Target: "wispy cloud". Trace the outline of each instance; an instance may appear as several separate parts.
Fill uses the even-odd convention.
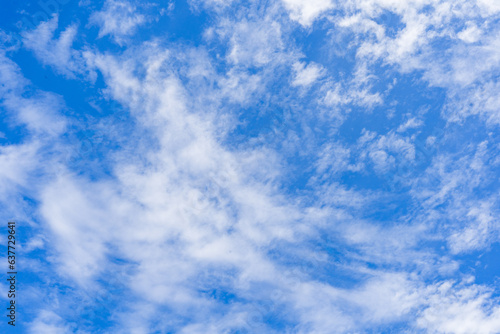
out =
[[[347,333],[379,332],[494,333],[499,331],[496,277],[475,261],[483,254],[496,254],[499,239],[498,154],[498,7],[491,1],[464,2],[311,1],[280,1],[261,4],[211,1],[142,4],[110,0],[91,14],[75,5],[81,17],[69,19],[63,11],[23,34],[24,49],[0,51],[0,101],[4,118],[0,141],[0,176],[2,212],[18,219],[28,230],[21,269],[35,278],[26,282],[26,297],[33,306],[23,319],[26,332],[35,333],[175,333],[224,333],[244,331],[252,333]],[[154,20],[143,8],[159,8]]]
[[[99,32],[98,37],[101,38],[107,35],[111,35],[118,44],[123,44],[128,36],[132,35],[136,31],[137,27],[146,23],[146,17],[143,15],[136,12],[136,6],[130,2],[117,0],[107,0],[104,5],[101,11],[94,12],[89,19],[89,24],[99,25]]]

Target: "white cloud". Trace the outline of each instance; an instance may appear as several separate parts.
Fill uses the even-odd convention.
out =
[[[420,287],[403,274],[395,273],[386,273],[378,277],[376,277],[368,281],[364,286],[357,290],[345,292],[344,298],[361,306],[364,312],[365,320],[367,322],[379,323],[384,321],[397,319],[408,314],[418,307],[419,307],[422,301],[422,297],[419,290]]]
[[[452,252],[456,253],[478,249],[489,243],[491,226],[494,220],[487,205],[483,204],[478,208],[473,208],[469,210],[466,217],[472,221],[469,226],[462,230],[454,233],[450,236],[449,241]]]
[[[500,10],[500,4],[494,0],[478,0],[478,4],[481,9],[486,12],[484,14],[485,16],[497,14]]]
[[[333,89],[328,90],[323,100],[327,106],[336,106],[341,105],[352,104],[361,106],[366,107],[369,109],[373,107],[382,103],[383,99],[378,92],[372,93],[370,90],[371,86],[365,87],[367,86],[353,80],[353,83],[346,88],[342,88],[340,84],[335,84]]]
[[[423,311],[417,321],[418,327],[422,328],[432,333],[449,333],[466,334],[470,333],[487,334],[492,334],[500,331],[500,307],[493,305],[489,302],[491,294],[478,286],[454,286],[449,281],[435,286],[435,289],[429,299],[430,306]]]
[[[67,325],[63,319],[52,311],[43,310],[39,315],[29,326],[29,332],[35,334],[64,334],[73,331],[71,326]],[[84,334],[85,332],[78,331],[79,333]]]
[[[96,56],[96,63],[102,71],[109,86],[109,93],[128,107],[146,129],[158,139],[157,149],[133,153],[134,159],[125,151],[113,167],[117,182],[93,183],[81,178],[62,174],[41,193],[41,211],[47,227],[57,240],[61,275],[72,277],[77,282],[84,285],[95,277],[106,267],[107,249],[115,249],[111,256],[119,256],[137,264],[139,270],[130,277],[127,286],[147,304],[171,305],[181,314],[197,304],[201,311],[213,307],[213,303],[204,300],[186,282],[197,282],[197,277],[213,266],[217,268],[226,267],[240,272],[234,279],[245,293],[254,282],[262,281],[272,283],[277,274],[273,263],[266,258],[264,250],[275,240],[295,240],[308,230],[298,222],[308,216],[271,191],[267,177],[276,173],[274,164],[268,162],[271,155],[257,151],[232,153],[225,150],[214,138],[213,127],[203,121],[202,116],[190,112],[185,90],[177,79],[152,68],[169,59],[157,54],[153,49],[144,52],[147,77],[140,79],[133,75],[142,64],[134,58],[121,59],[108,56]],[[136,229],[139,221],[142,228]],[[142,252],[134,251],[138,246]],[[292,229],[291,221],[296,221]],[[78,257],[78,266],[74,261]]]
[[[491,81],[481,85],[472,85],[464,91],[459,90],[452,92],[449,103],[446,107],[443,112],[449,121],[454,122],[463,122],[468,116],[479,115],[483,117],[488,125],[495,125],[500,124],[500,114],[498,111],[498,106],[500,102],[500,82],[493,82]]]
[[[463,155],[455,161],[450,155],[444,154],[435,156],[432,163],[422,177],[412,180],[411,196],[422,203],[422,207],[428,212],[432,212],[431,222],[446,222],[446,224],[439,224],[442,235],[446,237],[451,253],[456,254],[465,253],[485,249],[493,243],[498,242],[500,236],[495,223],[496,211],[494,203],[498,203],[498,195],[487,192],[483,195],[477,194],[474,190],[490,182],[491,167],[485,162],[495,149],[489,142],[485,141],[475,145],[473,151]],[[441,205],[443,210],[434,210]],[[441,142],[448,139],[440,138]]]
[[[409,137],[405,137],[391,130],[388,134],[376,136],[376,133],[365,130],[362,131],[362,135],[358,140],[358,147],[360,160],[369,157],[377,173],[384,174],[388,173],[398,165],[412,165],[415,159],[416,150],[411,138]]]
[[[477,41],[481,36],[481,31],[473,22],[472,24],[468,24],[468,27],[461,31],[457,34],[458,37],[465,42],[469,43],[473,43]]]
[[[312,84],[319,78],[322,76],[322,69],[319,65],[312,63],[306,65],[301,62],[297,62],[293,64],[293,69],[295,73],[295,77],[291,84],[294,86],[308,86]]]
[[[421,127],[424,124],[422,120],[413,117],[409,119],[408,119],[405,124],[400,125],[397,130],[397,132],[404,132],[408,130],[408,129],[412,129]]]
[[[77,34],[77,25],[69,25],[65,30],[61,32],[58,39],[55,39],[55,33],[58,26],[58,16],[54,15],[49,21],[43,22],[35,29],[23,33],[23,46],[34,52],[35,56],[45,65],[52,66],[56,71],[73,79],[75,74],[83,73],[87,71],[86,66],[86,61],[81,52],[71,49]]]
[[[349,165],[349,161],[351,153],[350,150],[340,145],[335,145],[330,143],[325,145],[323,149],[319,154],[317,162],[317,170],[318,174],[323,175],[326,171],[331,170],[331,173],[339,173],[351,169],[355,169],[355,167]]]
[[[358,60],[370,67],[380,60],[389,65],[394,66],[403,73],[422,71],[424,79],[432,85],[447,88],[451,104],[449,110],[453,109],[457,101],[464,104],[471,99],[479,100],[470,108],[461,109],[445,114],[450,122],[475,114],[479,114],[491,124],[497,123],[496,113],[480,107],[486,100],[469,87],[477,85],[476,91],[490,89],[496,85],[496,78],[500,68],[498,46],[499,37],[498,25],[489,23],[497,13],[497,9],[491,1],[459,2],[444,1],[438,3],[425,0],[408,2],[376,1],[357,1],[341,6],[341,13],[331,19],[341,28],[332,30],[341,34],[346,28],[359,36],[352,42],[356,45]],[[339,101],[332,90],[328,100]],[[392,34],[388,33],[389,29],[395,30]],[[495,91],[491,96],[499,95]]]
[[[290,11],[290,15],[291,19],[297,21],[305,27],[311,26],[313,22],[325,12],[333,8],[335,4],[330,0],[313,0],[309,1],[299,0],[282,0],[286,8]]]
[[[136,7],[127,1],[113,0],[106,0],[102,10],[92,14],[89,20],[90,24],[98,25],[100,27],[99,32],[99,38],[109,35],[113,36],[114,40],[119,44],[123,44],[125,41],[127,36],[133,35],[138,27],[146,22],[145,16],[136,12]]]
[[[228,22],[229,26],[223,26],[221,33],[225,35],[229,34],[231,46],[229,53],[227,56],[231,62],[238,65],[255,66],[264,66],[271,62],[275,62],[280,60],[280,54],[283,50],[284,46],[281,37],[280,25],[276,22],[271,21],[269,17],[261,21],[242,21],[235,24]]]
[[[25,140],[13,145],[1,145],[0,150],[0,159],[2,163],[0,178],[5,190],[4,196],[9,196],[7,189],[14,191],[18,186],[25,187],[32,185],[32,178],[31,173],[35,171],[40,163],[39,153],[52,150],[57,148],[53,146],[49,148],[47,144],[54,145],[54,140],[66,129],[67,121],[59,112],[63,106],[60,97],[54,94],[39,91],[26,98],[25,93],[30,87],[30,82],[23,77],[18,66],[4,55],[0,54],[1,81],[2,83],[0,91],[2,98],[1,104],[6,121],[14,127],[24,127],[28,130]]]

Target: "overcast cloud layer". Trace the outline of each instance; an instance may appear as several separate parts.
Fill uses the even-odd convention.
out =
[[[1,237],[6,244],[8,219],[17,221],[19,286],[17,327],[13,331],[2,316],[4,332],[43,334],[72,333],[214,333],[500,333],[500,223],[500,2],[493,0],[311,0],[239,1],[235,0],[141,1],[45,0],[7,4],[0,14],[0,187]],[[8,281],[0,281],[2,305],[7,306]],[[6,253],[1,254],[0,267],[7,271]]]

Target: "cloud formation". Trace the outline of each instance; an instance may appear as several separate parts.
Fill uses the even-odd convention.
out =
[[[13,217],[27,229],[20,270],[31,275],[24,292],[31,307],[23,310],[22,331],[29,333],[286,333],[421,332],[438,333],[499,333],[497,276],[499,197],[498,76],[500,53],[498,46],[500,8],[492,1],[303,1],[289,0],[261,3],[194,1],[161,4],[111,0],[100,8],[84,3],[67,5],[55,16],[24,33],[21,50],[0,49],[0,100],[3,119],[0,141],[0,199],[4,216]]]

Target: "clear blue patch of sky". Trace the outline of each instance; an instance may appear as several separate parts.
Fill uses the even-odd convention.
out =
[[[500,261],[497,260],[500,256],[500,246],[498,242],[493,242],[485,248],[480,250],[474,250],[458,256],[458,258],[461,263],[461,272],[469,273],[475,277],[474,283],[478,284],[482,284],[490,286],[497,286],[500,281]],[[500,297],[500,291],[494,289],[494,294],[496,297]]]

